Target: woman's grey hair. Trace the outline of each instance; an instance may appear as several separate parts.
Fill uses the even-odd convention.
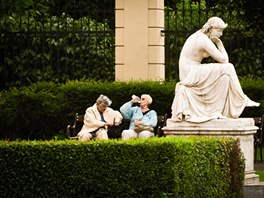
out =
[[[110,106],[112,102],[108,97],[104,95],[100,95],[96,101],[97,104],[100,104],[108,107],[109,106]]]
[[[204,25],[201,30],[202,32],[206,34],[211,28],[215,28],[224,29],[228,26],[228,24],[224,22],[221,18],[217,17],[212,17],[210,18],[209,18],[207,22]]]
[[[146,98],[147,101],[149,105],[151,104],[153,100],[152,99],[150,95],[148,94],[143,94],[142,93],[141,98],[143,97]]]

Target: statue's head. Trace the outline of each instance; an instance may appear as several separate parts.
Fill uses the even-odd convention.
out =
[[[204,25],[201,30],[202,30],[203,33],[207,33],[211,30],[210,29],[216,28],[214,29],[225,29],[228,25],[228,24],[224,22],[221,18],[217,17],[213,17],[209,18],[207,22]]]

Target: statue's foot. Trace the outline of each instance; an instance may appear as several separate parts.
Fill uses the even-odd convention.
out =
[[[171,119],[176,122],[179,122],[183,120],[184,119],[184,115],[181,113],[180,113],[176,115],[172,114],[172,115]]]
[[[218,119],[229,119],[227,117],[218,112],[215,116],[217,120]]]
[[[261,104],[256,102],[255,102],[249,99],[246,106],[249,107],[257,107]]]
[[[227,117],[222,115],[221,113],[219,116],[218,114],[218,119],[229,119]]]

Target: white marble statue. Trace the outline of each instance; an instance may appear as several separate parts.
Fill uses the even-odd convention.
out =
[[[172,121],[178,121],[185,120],[189,122],[194,122],[198,123],[220,118],[238,118],[246,106],[259,106],[259,103],[250,100],[244,93],[239,82],[234,66],[229,61],[228,55],[220,38],[227,25],[220,17],[213,17],[208,20],[204,26],[189,37],[186,41],[182,49],[179,60],[179,71],[180,81],[176,84],[174,100],[172,104]],[[205,64],[201,63],[202,59],[210,56],[218,63],[213,63]]]

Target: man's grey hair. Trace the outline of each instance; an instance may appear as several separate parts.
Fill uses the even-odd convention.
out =
[[[100,95],[96,101],[97,104],[100,104],[108,107],[109,106],[113,103],[112,102],[108,97],[104,95]]]
[[[149,105],[151,104],[153,100],[152,99],[150,95],[148,94],[143,94],[140,96],[146,98],[147,101]]]

